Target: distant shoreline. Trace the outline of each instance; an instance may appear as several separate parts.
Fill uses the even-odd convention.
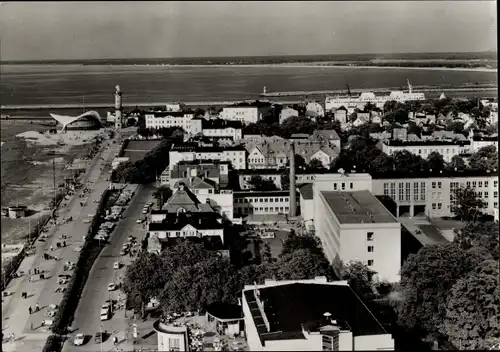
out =
[[[65,64],[49,63],[45,64],[41,63],[11,63],[1,64],[4,66],[44,66],[48,67],[61,66],[73,66],[90,67],[94,66],[129,67],[170,68],[211,68],[209,67],[222,68],[238,67],[241,68],[250,68],[254,67],[259,68],[331,68],[354,69],[387,69],[396,70],[394,69],[407,70],[458,71],[467,72],[477,72],[494,73],[498,72],[498,68],[476,67],[457,67],[435,66],[397,66],[375,65],[350,65],[334,64],[318,62],[304,63],[285,63],[263,64],[131,64],[127,63],[107,64]]]

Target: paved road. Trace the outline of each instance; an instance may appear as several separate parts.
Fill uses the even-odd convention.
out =
[[[37,351],[41,350],[49,333],[48,329],[40,326],[43,319],[47,319],[46,315],[49,304],[59,304],[63,294],[53,293],[58,286],[57,276],[63,273],[63,264],[68,261],[77,262],[79,254],[74,251],[74,247],[83,243],[83,238],[87,233],[89,224],[83,223],[83,218],[90,214],[95,214],[98,205],[93,200],[99,200],[102,194],[109,184],[106,180],[107,172],[105,165],[110,163],[119,147],[119,143],[115,143],[103,148],[102,152],[97,155],[91,167],[88,171],[85,180],[97,180],[85,205],[81,208],[79,195],[81,191],[76,194],[65,207],[59,210],[59,218],[68,217],[73,217],[74,221],[61,225],[54,226],[47,241],[43,242],[36,241],[36,254],[27,258],[22,262],[19,270],[27,272],[30,268],[38,267],[46,272],[47,279],[29,283],[27,275],[19,279],[12,280],[6,291],[15,293],[2,303],[2,328],[4,336],[14,332],[16,338],[16,342],[2,343],[2,351],[26,351],[30,350]],[[56,243],[61,241],[58,237],[64,234],[68,234],[67,247],[50,251],[50,246],[57,248]],[[60,261],[48,260],[43,260],[42,256],[44,252],[61,257]],[[41,311],[30,315],[28,311],[28,306],[35,307],[36,303],[40,304]],[[29,299],[21,299],[21,292],[28,292]]]
[[[143,216],[142,211],[143,206],[152,199],[152,195],[155,189],[153,185],[139,185],[132,200],[123,214],[123,218],[112,233],[109,244],[103,249],[93,266],[81,297],[72,326],[74,332],[69,341],[65,343],[63,351],[95,351],[101,348],[95,344],[93,339],[82,346],[76,347],[72,344],[73,338],[78,332],[87,335],[94,335],[102,326],[102,331],[107,331],[117,337],[121,343],[119,347],[125,350],[132,350],[133,346],[130,341],[124,341],[126,332],[129,328],[124,309],[114,311],[111,320],[100,322],[100,309],[105,300],[111,299],[124,301],[125,295],[117,290],[110,293],[107,287],[110,282],[122,282],[126,266],[122,266],[120,270],[113,270],[114,262],[119,261],[126,265],[133,260],[128,256],[120,256],[120,251],[128,236],[135,236],[140,244],[146,232],[142,224],[137,224],[136,220]],[[103,351],[108,351],[113,348],[112,337],[103,343]]]

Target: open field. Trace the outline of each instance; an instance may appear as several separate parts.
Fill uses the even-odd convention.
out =
[[[139,160],[143,158],[148,152],[156,147],[161,141],[159,140],[143,140],[145,141],[137,140],[131,140],[125,143],[127,143],[124,149],[124,157],[130,157],[129,162],[134,162]]]
[[[71,176],[71,171],[65,170],[66,165],[76,157],[84,155],[88,152],[88,136],[83,132],[73,132],[66,135],[44,135],[43,132],[54,126],[20,121],[1,121],[0,127],[2,144],[1,151],[1,206],[5,207],[18,204],[28,206],[29,216],[19,219],[2,218],[1,225],[2,240],[8,243],[17,243],[27,237],[29,228],[34,226],[49,215],[49,205],[54,196],[53,175],[53,163],[55,163],[55,176],[57,188],[63,183],[65,177]]]

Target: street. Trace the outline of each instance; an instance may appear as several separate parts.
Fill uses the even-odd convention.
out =
[[[2,302],[2,328],[4,336],[14,333],[15,341],[2,344],[2,351],[40,351],[50,333],[48,328],[40,326],[43,320],[49,319],[46,315],[51,304],[58,305],[64,294],[55,292],[56,288],[60,286],[57,281],[59,275],[65,273],[72,275],[72,272],[63,272],[63,266],[67,261],[78,262],[79,252],[74,251],[74,247],[83,244],[83,237],[87,234],[89,225],[82,221],[89,214],[95,214],[98,205],[98,201],[105,190],[109,185],[106,165],[110,163],[119,147],[118,143],[110,143],[108,147],[103,147],[102,151],[96,155],[92,164],[85,176],[83,184],[90,180],[95,181],[86,203],[82,208],[80,204],[81,189],[74,195],[68,204],[58,210],[59,219],[72,217],[73,221],[59,225],[53,225],[48,232],[49,236],[45,242],[36,241],[36,254],[23,259],[18,271],[24,271],[25,275],[10,282],[5,291],[13,293]],[[46,279],[33,282],[29,282],[27,272],[36,267],[44,271]],[[62,234],[67,234],[67,247],[57,248],[56,243],[61,241]],[[43,252],[60,258],[60,260],[43,260]],[[30,314],[28,310],[30,306],[34,308],[38,302],[41,311]],[[20,292],[27,292],[28,298],[23,300]],[[53,247],[53,252],[49,249]]]
[[[155,189],[153,185],[139,185],[134,195],[117,226],[111,235],[109,242],[99,255],[92,268],[77,308],[72,326],[73,332],[70,338],[64,345],[63,351],[72,351],[76,350],[87,351],[96,351],[101,347],[92,340],[95,333],[100,331],[100,327],[112,335],[103,344],[103,351],[109,351],[113,346],[113,336],[119,337],[120,347],[126,350],[132,350],[133,346],[131,340],[125,341],[126,332],[129,328],[124,309],[113,311],[111,319],[106,321],[100,322],[100,310],[103,303],[108,299],[125,301],[125,295],[119,290],[108,292],[108,284],[112,282],[116,284],[122,283],[126,267],[132,260],[128,255],[120,257],[120,251],[128,236],[135,236],[139,245],[147,233],[142,224],[137,224],[136,220],[142,217],[142,207],[152,199],[152,195]],[[77,333],[92,336],[91,341],[87,337],[85,345],[77,347],[73,346],[73,338]],[[123,264],[120,270],[113,270],[113,263],[119,261]]]

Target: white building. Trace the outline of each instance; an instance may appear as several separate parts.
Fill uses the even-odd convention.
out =
[[[242,293],[242,305],[249,351],[350,351],[373,350],[394,350],[394,341],[345,281],[327,282],[326,278],[317,278],[310,280],[276,281],[267,280],[263,285],[246,285]]]
[[[490,215],[494,215],[494,209],[498,207],[498,172],[493,171],[489,174],[473,173],[464,173],[461,177],[457,174],[453,175],[444,174],[440,177],[417,178],[373,179],[372,184],[372,191],[374,195],[383,195],[388,196],[393,199],[397,206],[396,213],[397,217],[407,214],[412,217],[420,214],[424,214],[430,218],[434,218],[454,215],[451,211],[451,203],[454,201],[453,190],[460,187],[469,187],[475,190],[478,196],[486,203],[486,207],[483,211]]]
[[[233,139],[234,141],[243,139],[242,138],[242,129],[240,128],[227,127],[225,128],[219,128],[203,129],[202,132],[203,136],[210,137],[228,137]]]
[[[443,157],[445,162],[450,162],[453,156],[456,156],[470,152],[470,141],[458,141],[454,142],[438,141],[419,141],[413,142],[392,140],[390,141],[385,141],[379,144],[383,152],[388,155],[392,155],[398,151],[403,151],[405,150],[413,154],[418,155],[425,159],[433,152],[439,152]]]
[[[399,272],[401,264],[401,225],[391,213],[368,191],[341,192],[329,191],[318,191],[314,190],[318,185],[314,184],[313,189],[315,194],[314,202],[315,220],[315,234],[321,239],[326,257],[332,264],[335,271],[339,276],[341,263],[347,263],[353,261],[361,261],[375,271],[377,279],[392,282],[399,282]]]
[[[171,168],[180,161],[208,160],[229,161],[232,163],[234,169],[240,170],[241,169],[246,169],[246,151],[244,147],[237,146],[221,148],[222,147],[201,147],[190,145],[182,145],[176,146],[174,145],[169,153],[169,167]]]
[[[115,170],[121,163],[125,163],[129,161],[129,157],[117,157],[115,158],[114,158],[111,165],[113,170]]]
[[[235,121],[239,121],[245,124],[255,123],[262,119],[262,115],[259,111],[258,107],[248,106],[233,106],[229,107],[224,107],[220,113],[220,117],[225,120]]]
[[[279,123],[281,124],[287,119],[291,117],[297,117],[299,116],[299,112],[296,110],[292,108],[285,108],[280,112]]]
[[[299,187],[300,201],[300,214],[303,222],[306,228],[306,230],[310,231],[314,230],[314,206],[313,187],[313,183],[308,183]]]
[[[194,117],[193,113],[174,112],[166,111],[159,112],[145,112],[145,127],[154,129],[163,128],[181,127],[187,132],[191,131],[191,121]]]
[[[158,319],[153,325],[154,330],[157,332],[158,342],[158,351],[170,351],[185,352],[190,351],[187,326],[185,325],[175,326],[171,323],[164,322]]]
[[[314,118],[321,117],[323,117],[325,114],[323,107],[318,103],[316,102],[309,102],[306,106],[306,116]]]
[[[344,106],[351,114],[356,108],[363,109],[368,102],[373,104],[380,108],[382,108],[387,101],[393,101],[402,102],[420,100],[425,100],[425,96],[424,93],[413,93],[410,88],[409,93],[401,91],[391,91],[389,95],[382,95],[371,92],[364,92],[358,95],[344,96],[330,96],[325,98],[325,110],[327,111]]]
[[[290,198],[289,191],[246,191],[242,192],[234,192],[234,217],[244,217],[250,215],[289,214]]]

